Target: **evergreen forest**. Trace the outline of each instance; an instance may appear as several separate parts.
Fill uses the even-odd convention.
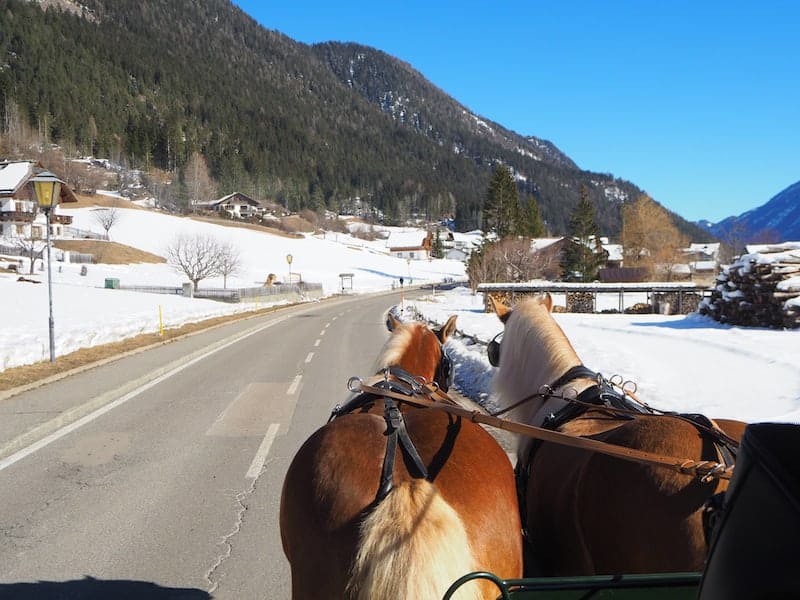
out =
[[[549,141],[515,133],[473,114],[426,79],[411,66],[379,50],[351,43],[303,44],[260,25],[227,0],[84,0],[71,11],[42,7],[37,1],[1,0],[0,5],[0,135],[23,122],[71,156],[96,156],[145,171],[159,169],[182,179],[192,155],[202,155],[220,194],[240,191],[260,200],[273,200],[296,212],[306,208],[347,212],[357,198],[387,223],[402,223],[413,217],[430,221],[452,215],[459,231],[481,227],[488,188],[498,165],[512,172],[521,202],[536,205],[546,234],[564,235],[583,188],[593,205],[600,234],[617,239],[621,230],[621,207],[643,194],[636,185],[608,174],[583,171]],[[676,225],[696,242],[710,239],[708,234],[674,214]]]

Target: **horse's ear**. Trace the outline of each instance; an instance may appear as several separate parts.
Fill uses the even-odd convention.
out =
[[[542,296],[542,303],[547,307],[548,311],[548,312],[552,312],[553,306],[553,300],[551,295],[549,292],[545,292]]]
[[[387,316],[386,322],[386,326],[388,331],[392,332],[398,327],[399,327],[401,322],[390,312]]]
[[[512,309],[490,295],[488,298],[490,304],[494,311],[497,315],[501,322],[505,323],[510,316]]]
[[[442,327],[436,332],[437,336],[443,345],[451,335],[455,332],[456,328],[456,323],[457,315],[452,315]]]

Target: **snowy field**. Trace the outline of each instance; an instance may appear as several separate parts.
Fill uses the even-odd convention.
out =
[[[684,316],[561,313],[554,316],[587,366],[608,376],[617,375],[637,383],[639,396],[656,408],[699,412],[749,421],[800,421],[800,332],[726,326],[696,314]],[[367,242],[342,234],[290,239],[247,230],[224,227],[148,211],[123,209],[119,224],[111,230],[111,240],[160,255],[177,232],[202,232],[235,245],[241,251],[242,271],[228,281],[228,287],[260,286],[269,272],[285,278],[288,268],[286,254],[293,254],[292,269],[308,281],[322,283],[325,295],[339,292],[341,272],[354,272],[353,293],[388,291],[403,277],[420,284],[464,277],[464,265],[453,260],[408,261],[387,255],[384,241]],[[87,275],[80,275],[80,265],[54,263],[53,286],[56,355],[157,330],[162,322],[167,329],[197,320],[252,309],[251,305],[104,289],[106,277],[118,278],[123,285],[138,283],[179,286],[185,277],[167,265],[89,265]],[[456,387],[465,395],[490,407],[492,367],[488,364],[483,343],[472,344],[472,336],[485,343],[502,329],[495,315],[483,312],[483,298],[462,287],[404,304],[406,319],[418,314],[440,324],[456,313],[458,330],[467,336],[448,343],[456,365]],[[48,304],[46,274],[36,271],[42,284],[21,283],[14,274],[0,274],[3,326],[0,330],[0,370],[48,359]],[[90,208],[63,210],[74,217],[75,227],[98,230]],[[616,308],[617,295],[598,300],[598,308]],[[222,287],[221,279],[203,281],[200,287]],[[626,293],[626,305],[644,300]]]

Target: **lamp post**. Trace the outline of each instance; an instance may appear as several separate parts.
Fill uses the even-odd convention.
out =
[[[55,361],[54,325],[53,310],[50,238],[51,210],[58,204],[62,181],[50,172],[45,171],[32,178],[32,182],[35,194],[39,207],[45,212],[46,220],[47,271],[48,279],[49,323],[49,345],[50,363]]]
[[[288,282],[290,286],[292,283],[291,267],[293,259],[293,258],[292,254],[288,254],[287,253],[286,258],[289,268],[289,278],[288,276],[289,281]]]

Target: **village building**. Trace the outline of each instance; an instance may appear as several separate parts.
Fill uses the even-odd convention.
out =
[[[399,258],[403,258],[411,260],[426,260],[430,258],[433,245],[433,233],[417,230],[412,231],[392,231],[386,242],[386,247],[391,255]]]
[[[45,239],[46,235],[47,222],[45,214],[40,210],[30,183],[32,178],[43,169],[39,164],[31,161],[0,161],[0,235],[9,245],[18,240]],[[72,216],[59,215],[57,206],[52,209],[50,217],[50,235],[56,237],[62,236],[64,227],[72,222]],[[62,185],[59,203],[78,202],[74,192],[66,185]]]
[[[235,192],[209,202],[198,202],[193,205],[196,209],[213,211],[219,213],[224,213],[233,218],[242,219],[246,219],[263,215],[265,210],[261,203],[240,192]]]

